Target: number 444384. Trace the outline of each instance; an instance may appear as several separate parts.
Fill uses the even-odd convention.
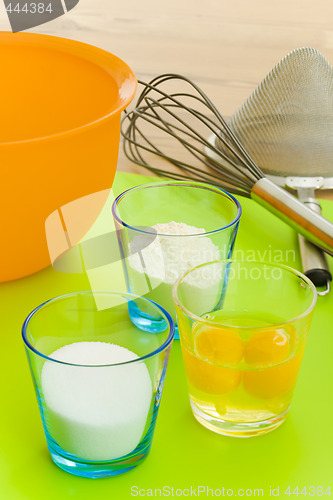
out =
[[[293,490],[292,491],[290,485],[285,491],[285,495],[290,495],[288,496],[294,495],[299,496],[297,495],[312,496],[331,496],[331,492],[330,487],[329,487],[325,489],[324,487],[320,486],[314,487],[316,486],[303,487],[305,488],[301,489],[298,486]]]
[[[36,3],[32,2],[28,2],[22,5],[21,6],[18,2],[17,4],[13,3],[9,3],[6,8],[7,13],[23,13],[28,14],[28,13],[32,14],[37,13],[41,14],[46,13],[52,13],[52,3],[46,4],[42,2]]]

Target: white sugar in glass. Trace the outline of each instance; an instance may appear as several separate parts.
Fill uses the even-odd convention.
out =
[[[86,477],[104,477],[123,473],[140,464],[150,451],[169,355],[174,335],[174,324],[170,315],[160,306],[144,298],[126,292],[97,292],[87,291],[74,293],[55,298],[39,306],[29,315],[24,324],[22,333],[36,392],[48,447],[52,458],[56,465],[69,473]],[[133,323],[132,314],[137,310],[143,311],[149,319],[154,318],[155,331],[148,329],[145,320],[138,324]]]
[[[42,370],[42,389],[48,414],[50,429],[52,436],[60,446],[79,458],[102,461],[126,455],[134,450],[139,443],[144,431],[152,397],[152,385],[148,370],[144,362],[133,364],[120,364],[111,368],[107,366],[97,366],[122,363],[139,358],[136,354],[122,346],[99,342],[78,342],[62,347],[51,354],[50,358],[67,363],[91,366],[70,366],[46,361]]]

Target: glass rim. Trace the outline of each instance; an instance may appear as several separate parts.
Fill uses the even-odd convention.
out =
[[[152,182],[146,183],[127,189],[117,196],[112,205],[112,214],[114,218],[120,225],[144,234],[155,234],[156,236],[171,237],[193,237],[204,236],[216,233],[220,231],[223,231],[237,224],[239,221],[242,214],[242,208],[240,202],[232,195],[217,186],[194,181],[180,181],[176,180],[172,181],[166,180],[167,181]],[[168,185],[175,186],[179,185],[189,187],[200,188],[212,191],[214,191],[228,199],[237,207],[237,213],[233,220],[228,224],[220,228],[210,231],[206,231],[203,233],[197,233],[182,235],[159,233],[155,231],[153,232],[141,229],[131,225],[122,220],[117,210],[119,203],[127,194],[149,188],[168,186]]]
[[[103,290],[97,290],[91,291],[87,290],[85,291],[79,291],[60,295],[52,298],[44,302],[33,309],[26,318],[23,324],[21,334],[26,348],[48,361],[58,363],[62,365],[82,367],[93,368],[99,368],[117,366],[121,366],[140,362],[153,357],[167,349],[173,340],[175,331],[175,324],[170,314],[161,306],[152,300],[127,292]],[[136,359],[125,361],[118,363],[91,365],[72,363],[66,362],[52,358],[39,351],[32,345],[27,336],[27,329],[32,318],[42,309],[55,302],[79,295],[93,295],[96,293],[117,296],[123,296],[132,299],[140,299],[154,306],[161,311],[167,320],[169,329],[168,335],[165,341],[156,349],[143,356],[141,356]]]
[[[261,330],[269,328],[274,328],[295,322],[305,317],[313,311],[317,301],[317,291],[315,286],[309,278],[301,272],[291,267],[284,264],[267,262],[268,261],[249,261],[237,259],[223,259],[201,264],[193,268],[177,279],[172,288],[172,295],[174,302],[180,310],[189,317],[197,322],[211,325],[215,327],[224,328],[232,330],[238,329],[245,330]],[[312,290],[313,294],[312,300],[310,306],[304,311],[295,317],[282,322],[267,326],[250,327],[242,326],[224,325],[198,316],[187,309],[181,302],[178,296],[178,288],[183,279],[191,273],[202,267],[214,264],[224,264],[229,263],[244,264],[252,266],[252,265],[269,266],[272,268],[279,268],[284,270],[295,276],[299,277],[302,281],[308,285],[308,288]]]

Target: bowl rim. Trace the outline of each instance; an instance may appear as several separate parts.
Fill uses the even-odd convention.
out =
[[[108,120],[113,116],[123,111],[132,100],[137,90],[137,80],[135,75],[131,68],[121,59],[113,54],[96,46],[78,41],[57,36],[47,35],[35,33],[13,33],[5,31],[0,31],[0,48],[6,45],[17,46],[23,45],[25,46],[41,48],[63,52],[88,61],[107,72],[113,78],[119,89],[118,96],[112,111],[94,120],[74,128],[53,134],[33,138],[7,142],[0,142],[0,147],[14,146],[20,144],[29,144],[44,141],[52,140],[84,132],[90,128],[94,128],[103,122]],[[112,65],[116,67],[121,78],[117,82],[112,69]]]

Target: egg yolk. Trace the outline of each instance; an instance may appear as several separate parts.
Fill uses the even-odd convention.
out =
[[[193,353],[183,344],[183,359],[189,383],[197,390],[211,394],[224,394],[236,390],[241,380],[241,371],[236,369],[228,368],[225,366],[235,366],[242,360],[244,352],[244,344],[236,331],[231,331],[222,327],[214,327],[198,324],[194,324],[192,329],[193,347]]]
[[[244,372],[243,379],[243,384],[246,391],[256,398],[267,399],[275,398],[291,394],[296,384],[298,372],[299,370],[302,358],[303,352],[301,351],[287,361],[279,365],[256,370],[249,370]]]
[[[235,330],[227,329],[224,328],[199,325],[193,325],[193,336],[194,350],[197,356],[216,365],[236,366],[242,359],[244,354],[244,343]]]
[[[279,397],[291,393],[296,383],[298,373],[303,353],[300,351],[292,357],[291,340],[296,333],[290,326],[287,330],[282,329],[270,330],[263,330],[254,332],[245,345],[244,359],[246,363],[255,369],[244,371],[243,382],[244,387],[248,393],[255,397],[263,399],[267,399]]]
[[[183,358],[188,381],[192,388],[191,393],[197,391],[215,395],[223,395],[236,391],[241,384],[249,395],[254,397],[267,400],[291,394],[297,381],[297,377],[303,354],[303,348],[298,348],[296,354],[292,355],[295,347],[296,335],[295,329],[291,326],[274,329],[267,328],[254,331],[246,342],[242,340],[236,328],[229,328],[205,325],[197,323],[193,325],[191,335],[187,336],[187,342],[182,341]],[[243,369],[244,362],[248,369]]]
[[[191,392],[199,391],[210,394],[217,395],[225,394],[236,390],[240,383],[242,374],[240,370],[218,366],[197,357],[185,348],[182,349],[182,350],[185,369],[188,381],[192,388]]]
[[[254,332],[246,343],[245,347],[244,358],[246,363],[252,366],[254,365],[260,367],[277,364],[283,362],[288,358],[290,351],[290,346],[289,337],[283,329],[278,329],[276,330],[262,330]]]

